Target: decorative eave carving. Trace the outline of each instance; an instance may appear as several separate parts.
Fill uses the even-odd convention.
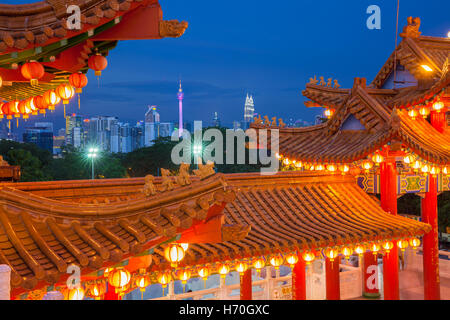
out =
[[[174,19],[175,20],[161,20],[159,24],[159,33],[162,38],[168,37],[177,38],[182,36],[186,30],[188,26],[188,22],[184,21],[180,22],[178,20]]]
[[[247,237],[247,236],[251,229],[251,225],[242,225],[239,224],[235,225],[223,225],[222,228],[222,241],[240,241]]]

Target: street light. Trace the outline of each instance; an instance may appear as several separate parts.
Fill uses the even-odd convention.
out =
[[[201,161],[202,148],[202,144],[194,144],[193,149],[194,159],[197,159],[197,170],[198,168],[199,159]]]
[[[89,151],[87,155],[91,160],[92,174],[91,180],[92,179],[94,179],[94,160],[98,155],[98,148],[91,148],[87,151]]]

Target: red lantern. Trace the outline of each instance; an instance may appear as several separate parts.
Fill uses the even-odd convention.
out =
[[[71,85],[62,83],[64,84],[59,85],[55,90],[58,96],[63,100],[64,110],[64,118],[66,118],[66,110],[65,105],[69,103],[69,100],[73,97],[75,93],[74,89]]]
[[[55,108],[55,106],[58,102],[58,97],[55,91],[50,89],[43,94],[43,98],[49,110],[54,110]]]
[[[18,100],[14,100],[12,101],[11,101],[9,106],[10,110],[14,115],[15,118],[20,118],[20,113],[18,108],[19,102]]]
[[[0,119],[3,119],[4,118],[3,109],[3,105],[6,103],[0,102]]]
[[[19,116],[22,115],[23,119],[27,119],[29,117],[28,114],[31,113],[27,111],[29,110],[26,105],[27,103],[27,101],[25,100],[23,100],[19,102],[18,106]]]
[[[33,102],[35,106],[36,107],[38,108],[40,113],[45,114],[48,107],[48,106],[45,101],[42,95],[38,95],[33,98]]]
[[[70,85],[63,83],[64,84],[60,84],[55,90],[56,94],[63,100],[63,104],[65,105],[69,103],[69,100],[73,97],[75,92],[74,91],[73,87]]]
[[[31,97],[26,100],[27,105],[27,109],[28,107],[32,115],[37,115],[38,113],[38,108],[35,106],[34,101],[34,97]]]
[[[12,114],[9,107],[10,103],[11,102],[7,102],[2,105],[2,113],[7,116],[5,117],[10,120],[11,119],[12,119],[13,112]]]
[[[107,66],[107,59],[100,54],[99,53],[95,53],[97,54],[91,56],[88,61],[88,64],[89,68],[95,71],[95,75],[97,76],[101,76],[101,71],[105,69]]]
[[[44,72],[44,67],[38,62],[34,60],[31,60],[31,61],[24,64],[21,68],[21,72],[24,78],[30,80],[30,84],[33,85],[37,85],[38,83],[38,79],[42,78],[44,76],[45,70]]]
[[[75,92],[78,93],[82,93],[82,88],[86,86],[88,82],[86,75],[80,72],[76,73],[72,73],[69,77],[69,82],[71,86],[75,88]]]

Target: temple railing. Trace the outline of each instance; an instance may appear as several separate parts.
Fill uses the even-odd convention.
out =
[[[285,276],[252,281],[252,300],[292,300],[292,280],[291,273]],[[235,284],[225,285],[223,279],[219,287],[177,294],[174,294],[173,283],[170,284],[168,290],[169,294],[163,297],[157,298],[152,300],[240,300],[240,283]],[[340,274],[341,294],[341,300],[357,298],[362,296],[362,286],[361,269],[347,265],[340,265],[341,270]],[[306,276],[306,291],[308,300],[325,300],[326,296],[325,285],[325,276],[324,272],[315,272],[309,267]],[[323,267],[318,264],[317,270]]]

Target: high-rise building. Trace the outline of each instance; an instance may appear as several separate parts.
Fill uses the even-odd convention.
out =
[[[83,116],[75,114],[66,116],[66,128],[65,130],[66,144],[74,146],[76,148],[82,148],[84,145],[85,138],[84,140],[83,120]]]
[[[183,104],[184,94],[182,90],[181,79],[179,85],[179,90],[177,94],[177,98],[179,101],[179,137],[181,137],[183,132]]]
[[[93,145],[97,146],[100,150],[107,151],[111,151],[111,128],[118,123],[118,117],[106,116],[97,116],[89,118],[87,141],[87,145]]]
[[[41,123],[44,126],[36,126],[40,123],[35,123],[35,127],[29,127],[25,128],[25,132],[23,134],[23,141],[26,143],[32,143],[38,146],[39,148],[47,150],[53,155],[53,123]],[[47,126],[50,124],[52,126]]]
[[[254,107],[254,102],[252,94],[249,98],[249,95],[247,94],[244,107],[244,122],[251,123],[253,120],[255,108]]]
[[[214,112],[213,125],[215,127],[220,127],[221,125],[220,118],[219,120],[218,113],[216,112]]]
[[[153,141],[157,138],[157,124],[160,123],[160,116],[158,112],[156,110],[156,106],[149,106],[147,111],[145,115],[145,133],[144,144],[145,146],[149,146],[153,145]]]
[[[241,121],[233,121],[233,130],[236,130],[234,131],[241,129]]]

